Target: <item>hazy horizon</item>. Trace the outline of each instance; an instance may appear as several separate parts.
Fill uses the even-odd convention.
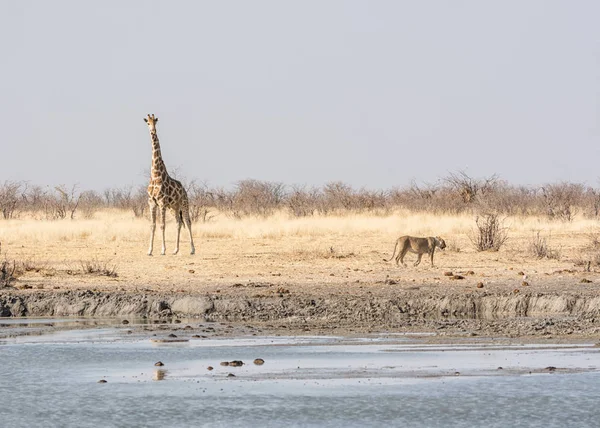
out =
[[[225,188],[245,179],[320,186],[338,180],[357,188],[380,189],[407,185],[412,181],[433,183],[450,172],[464,171],[476,179],[496,174],[511,184],[535,185],[561,181],[598,185],[595,157],[599,154],[600,72],[600,3],[591,1],[419,2],[398,1],[210,2],[105,1],[92,3],[73,1],[3,2],[0,28],[5,44],[0,83],[3,95],[0,110],[4,125],[0,180],[25,180],[38,185],[77,184],[85,191],[142,184],[151,159],[150,138],[143,117],[150,112],[159,116],[158,131],[166,167],[170,173]]]

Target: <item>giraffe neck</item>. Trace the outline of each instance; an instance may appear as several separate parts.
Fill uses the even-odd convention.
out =
[[[163,178],[168,176],[165,165],[162,158],[159,141],[156,130],[152,130],[151,133],[152,147],[153,151],[151,169],[151,179]]]

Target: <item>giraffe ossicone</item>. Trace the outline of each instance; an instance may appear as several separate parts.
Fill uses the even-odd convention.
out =
[[[189,205],[187,193],[181,182],[170,177],[168,173],[161,155],[160,146],[156,128],[158,118],[153,115],[148,114],[144,121],[147,123],[150,133],[153,151],[150,178],[148,189],[149,203],[151,218],[151,228],[150,243],[148,254],[152,256],[157,214],[160,210],[162,242],[161,254],[164,255],[166,251],[165,237],[166,213],[167,209],[172,210],[175,215],[177,225],[176,246],[173,254],[177,254],[179,250],[180,235],[181,227],[185,226],[189,233],[190,243],[191,249],[190,254],[195,254],[195,249],[192,234],[191,221],[189,211]]]

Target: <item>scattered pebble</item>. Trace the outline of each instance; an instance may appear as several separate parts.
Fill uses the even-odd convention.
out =
[[[530,285],[527,281],[523,281],[521,285],[524,286],[528,286]]]
[[[453,272],[449,271],[445,271],[447,272],[444,272],[444,276],[452,276],[454,275]]]
[[[579,282],[582,283],[592,283],[592,281],[585,278],[584,278]]]
[[[165,364],[160,361],[157,362],[153,365],[158,366],[165,366],[163,365]]]
[[[265,361],[261,358],[258,358],[253,361],[255,365],[263,365]]]
[[[231,373],[228,373],[227,377],[236,377],[235,374]]]
[[[174,334],[172,333],[167,336],[171,338],[175,338],[178,337]]]
[[[478,287],[476,288],[483,288],[484,286],[483,282],[478,282],[476,286]]]
[[[224,366],[229,366],[229,362],[225,361],[219,363],[221,364],[219,365]]]
[[[213,369],[213,367],[212,366],[208,366],[207,369],[207,370],[212,371]]]
[[[96,383],[107,383],[107,380],[103,379],[101,379]]]

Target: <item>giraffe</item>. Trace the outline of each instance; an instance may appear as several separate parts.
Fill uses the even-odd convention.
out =
[[[161,219],[162,247],[161,254],[164,255],[166,251],[165,240],[165,220],[166,210],[169,209],[174,212],[177,223],[177,231],[176,246],[173,254],[177,254],[179,250],[180,234],[181,227],[185,224],[188,230],[190,239],[191,253],[193,255],[195,251],[192,235],[191,223],[188,200],[187,194],[182,184],[169,176],[162,158],[156,126],[159,119],[153,115],[148,114],[144,120],[147,124],[150,132],[153,150],[150,181],[148,187],[148,191],[151,220],[151,228],[150,243],[148,254],[151,257],[153,250],[153,245],[156,226],[157,211],[160,210]]]

